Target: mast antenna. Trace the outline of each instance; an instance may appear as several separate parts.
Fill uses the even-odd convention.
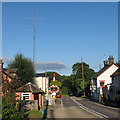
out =
[[[43,20],[45,18],[37,18],[36,15],[36,9],[34,12],[34,17],[28,17],[25,19],[33,19],[33,22],[34,26],[33,30],[26,30],[28,31],[32,31],[33,33],[33,64],[35,64],[35,59],[36,55],[35,57],[36,45],[36,20]]]

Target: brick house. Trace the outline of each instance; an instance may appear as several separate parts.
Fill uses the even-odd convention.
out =
[[[42,95],[43,91],[33,84],[29,82],[30,83],[28,83],[25,85],[21,87],[16,90],[16,96],[17,94],[16,100],[33,101],[36,100],[38,101],[38,108],[41,108],[42,106]]]
[[[13,81],[15,79],[16,79],[18,83],[20,80],[20,79],[17,75],[17,69],[12,69],[14,68],[10,69],[7,69],[3,68],[3,64],[1,59],[0,62],[0,76],[1,82],[0,80],[1,84],[1,93],[3,97],[2,87],[3,83],[5,88],[5,85],[7,89],[7,82],[9,82],[9,83]],[[7,91],[6,90],[6,92],[7,92]]]
[[[0,66],[1,76],[2,74],[1,78],[5,80],[8,80],[9,82],[13,81],[11,80],[15,78],[19,79],[19,77],[17,75],[18,70],[16,68],[12,68],[8,69],[3,68],[3,64],[1,58],[0,61]],[[1,81],[2,83],[2,80]]]
[[[36,100],[37,102],[38,108],[41,108],[42,104],[42,100],[41,97],[43,92],[42,90],[38,88],[34,85],[31,83],[29,83],[17,89],[16,93],[17,97],[17,98],[14,99],[19,100],[27,100],[32,101]],[[10,83],[13,79],[14,81],[14,77],[16,80],[20,80],[20,79],[17,75],[18,72],[17,69],[11,68],[13,69],[7,69],[3,68],[3,64],[1,58],[0,61],[0,81],[2,86],[2,83],[3,80],[7,81],[6,80]],[[5,81],[5,86],[7,86],[7,84]],[[3,97],[3,93],[1,90],[2,95]],[[1,85],[1,89],[2,87]]]

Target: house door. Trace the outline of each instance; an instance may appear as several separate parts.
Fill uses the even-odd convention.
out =
[[[39,94],[34,94],[34,100],[39,100]]]
[[[39,108],[39,94],[34,94],[34,100],[38,100],[38,110]]]

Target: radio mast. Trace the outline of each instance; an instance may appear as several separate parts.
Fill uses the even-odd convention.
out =
[[[34,11],[34,17],[29,17],[26,19],[33,19],[33,22],[34,26],[33,30],[27,30],[29,31],[33,31],[33,64],[35,64],[35,59],[36,55],[35,57],[36,45],[36,20],[43,20],[43,18],[37,18],[36,15],[36,11]]]

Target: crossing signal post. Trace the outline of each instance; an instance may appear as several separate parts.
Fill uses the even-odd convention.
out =
[[[49,92],[52,96],[52,100],[54,103],[55,105],[56,95],[58,92],[59,94],[59,88],[56,84],[55,86],[55,72],[54,74],[53,81],[53,85],[51,86],[49,86]]]

